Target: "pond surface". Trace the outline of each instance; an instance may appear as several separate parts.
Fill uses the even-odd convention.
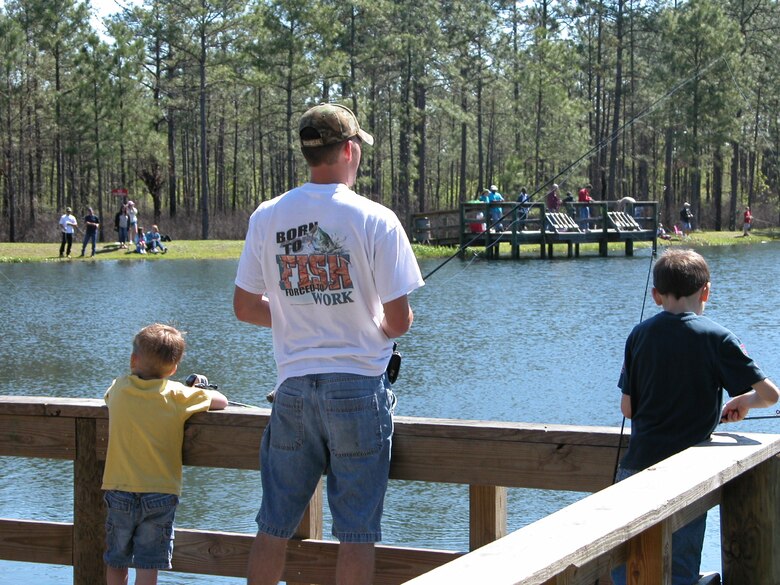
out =
[[[569,424],[620,426],[618,379],[625,337],[643,313],[646,318],[658,311],[649,296],[643,312],[650,258],[647,249],[632,257],[505,261],[451,261],[410,297],[416,319],[411,332],[399,341],[404,363],[397,383],[398,415]],[[237,322],[231,310],[236,261],[75,262],[0,265],[0,334],[0,395],[61,396],[100,398],[115,377],[128,371],[132,336],[143,326],[154,321],[169,322],[187,332],[188,349],[176,378],[195,372],[204,374],[232,400],[265,407],[264,397],[275,381],[270,331]],[[705,314],[734,330],[770,377],[780,378],[780,261],[780,245],[767,244],[704,249],[712,272],[713,292]],[[468,547],[468,487],[393,481],[388,492],[383,525],[384,543],[466,551]],[[259,472],[185,468],[185,489],[177,517],[177,526],[252,533],[260,497]],[[72,522],[72,463],[0,457],[0,517]],[[588,494],[512,489],[509,494],[509,530],[515,530]],[[0,561],[2,582],[49,584],[70,583],[72,568]],[[718,513],[711,511],[703,567],[711,571],[719,568]],[[239,579],[161,573],[160,584],[244,583]],[[779,432],[778,419],[733,424],[731,430]],[[431,272],[440,261],[422,261],[423,274]]]

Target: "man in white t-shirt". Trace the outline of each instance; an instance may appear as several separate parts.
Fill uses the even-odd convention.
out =
[[[77,220],[72,214],[72,209],[68,206],[65,213],[61,217],[58,223],[61,231],[61,244],[59,252],[60,259],[67,253],[67,258],[71,258],[71,250],[75,228],[77,227]]]
[[[234,310],[238,320],[271,328],[278,375],[271,418],[261,444],[262,505],[256,519],[259,530],[250,553],[248,583],[252,585],[277,584],[283,575],[286,548],[323,473],[327,474],[328,499],[333,518],[333,533],[340,542],[335,581],[341,585],[372,583],[374,570],[374,543],[381,540],[381,516],[389,471],[394,399],[386,373],[393,341],[409,329],[414,318],[406,296],[424,283],[406,234],[393,211],[352,192],[364,144],[373,145],[373,137],[362,130],[350,109],[334,104],[323,104],[306,111],[299,121],[301,149],[309,167],[311,181],[263,204],[252,214],[235,281]]]

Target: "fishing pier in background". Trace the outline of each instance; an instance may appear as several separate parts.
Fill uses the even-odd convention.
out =
[[[624,449],[629,439],[618,428],[396,417],[390,478],[394,480],[462,484],[469,497],[469,551],[458,551],[379,545],[376,550],[375,585],[472,585],[476,583],[494,585],[608,585],[610,568],[625,561],[630,565],[633,585],[656,585],[670,582],[671,532],[715,506],[720,505],[722,572],[727,585],[780,583],[780,555],[776,555],[780,521],[780,435],[732,432],[715,433],[711,440],[688,449],[620,483],[611,485],[618,446]],[[50,397],[1,396],[0,401],[0,456],[72,460],[74,492],[72,522],[45,521],[48,503],[40,502],[40,519],[0,519],[0,559],[72,566],[74,585],[103,583],[104,509],[101,486],[107,446],[108,412],[102,400]],[[184,465],[258,471],[260,438],[270,418],[270,409],[229,407],[223,411],[197,413],[185,424]],[[254,534],[177,528],[172,571],[244,578]],[[323,496],[321,483],[288,549],[284,579],[290,584],[334,584],[338,542],[323,539]],[[507,488],[524,488],[592,493],[575,503],[509,534],[507,530]]]
[[[462,253],[468,248],[483,248],[485,256],[492,259],[505,258],[520,259],[520,246],[538,246],[540,258],[553,258],[556,246],[565,245],[568,257],[579,257],[581,244],[597,243],[600,256],[608,256],[610,243],[622,243],[627,256],[632,256],[635,242],[651,242],[654,251],[657,247],[658,227],[658,203],[654,201],[638,201],[622,208],[615,201],[577,202],[563,204],[558,212],[550,212],[544,203],[519,203],[505,201],[488,203],[478,202],[461,203],[459,209],[419,213],[412,216],[414,228],[412,238],[415,242],[433,245],[459,247]],[[509,255],[501,253],[502,244],[509,249]]]

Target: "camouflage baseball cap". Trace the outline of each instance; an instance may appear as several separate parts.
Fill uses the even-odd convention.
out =
[[[299,124],[299,134],[308,128],[315,132],[308,133],[305,139],[301,134],[301,146],[308,147],[314,147],[330,145],[345,141],[355,136],[359,136],[361,140],[369,145],[373,145],[373,137],[361,129],[353,112],[346,107],[338,104],[321,104],[311,108],[302,115]]]

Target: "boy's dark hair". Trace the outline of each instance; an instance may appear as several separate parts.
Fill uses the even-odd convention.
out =
[[[178,365],[183,356],[185,348],[185,341],[182,333],[172,326],[155,323],[144,328],[137,333],[133,341],[133,353],[142,361],[145,375],[152,377],[161,378],[165,377],[173,367]]]
[[[339,152],[344,145],[344,141],[333,144],[321,146],[301,146],[301,151],[309,166],[314,167],[326,164],[333,164],[337,161]],[[300,134],[301,139],[304,140],[319,138],[319,133],[314,129],[309,127],[301,129]]]
[[[660,294],[671,294],[678,299],[689,296],[697,292],[711,280],[708,266],[704,258],[695,251],[687,249],[669,249],[660,257],[653,270],[653,285]]]

